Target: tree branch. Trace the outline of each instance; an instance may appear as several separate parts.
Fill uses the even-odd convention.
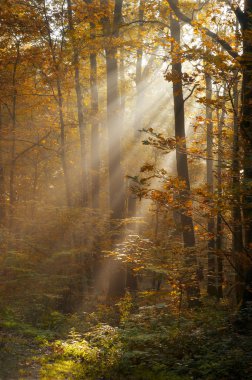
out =
[[[16,155],[16,156],[13,161],[14,163],[23,155],[32,149],[36,146],[40,146],[41,142],[48,137],[51,133],[51,131],[49,131],[46,135],[42,137],[36,142],[32,145],[28,147]]]
[[[235,14],[242,28],[244,27],[244,25],[246,17],[244,13],[239,6],[234,6],[236,5],[232,4],[232,1],[228,0],[224,0],[225,3],[229,5],[232,10]]]
[[[236,51],[234,51],[227,41],[226,41],[221,38],[215,33],[209,30],[209,29],[205,27],[201,27],[202,30],[210,37],[215,41],[220,44],[223,48],[232,58],[236,59],[240,56],[239,55]],[[173,11],[177,17],[177,18],[193,27],[193,20],[191,19],[183,13],[181,11],[176,4],[174,0],[167,0],[168,3]]]
[[[190,91],[189,95],[183,100],[184,103],[193,95],[194,91],[199,84],[196,83]]]

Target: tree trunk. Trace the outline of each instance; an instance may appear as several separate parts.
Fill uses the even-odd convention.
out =
[[[251,115],[252,95],[252,42],[251,38],[252,28],[252,0],[244,0],[244,12],[245,16],[243,26],[243,54],[242,61],[243,73],[242,96],[242,111],[241,130],[243,134],[244,144],[244,185],[245,191],[243,212],[245,220],[245,248],[249,256],[244,275],[245,279],[245,288],[243,294],[242,307],[247,307],[252,300],[252,189],[252,119]]]
[[[64,176],[65,188],[67,207],[71,207],[72,203],[71,199],[71,195],[70,178],[69,173],[66,156],[65,132],[65,126],[63,110],[63,99],[60,80],[58,76],[56,80],[57,86],[58,110],[59,114],[60,136],[60,147],[61,145],[60,155]]]
[[[88,205],[87,188],[87,173],[86,152],[85,135],[86,125],[84,117],[83,102],[83,98],[80,80],[79,59],[79,53],[78,48],[74,34],[75,30],[73,19],[72,8],[72,4],[71,0],[67,0],[69,30],[71,34],[71,38],[73,55],[73,62],[75,77],[75,89],[77,101],[78,120],[80,140],[81,165],[81,187],[80,185],[81,193],[81,205],[85,207]]]
[[[2,105],[0,102],[0,225],[4,225],[5,223],[5,212],[6,208],[5,201],[5,193],[4,172],[4,167],[2,149],[2,143],[1,141],[3,124],[2,113]]]
[[[239,56],[238,52],[234,50],[228,42],[221,38],[215,33],[208,29],[204,28],[205,33],[217,43],[221,45],[226,52],[234,59],[239,59],[239,64],[241,64],[243,72],[242,97],[242,106],[241,129],[244,145],[244,186],[245,193],[243,197],[243,213],[245,221],[245,249],[243,249],[246,257],[246,261],[243,276],[245,279],[245,289],[242,298],[242,307],[248,307],[248,302],[252,302],[252,193],[251,189],[252,183],[252,120],[251,115],[252,93],[252,41],[251,37],[252,29],[252,0],[244,0],[244,12],[234,5],[234,10],[241,25],[243,40],[243,57]],[[179,19],[191,25],[192,25],[192,20],[183,13],[181,11],[178,7],[178,0],[167,0],[167,1]]]
[[[233,152],[232,165],[233,177],[232,181],[233,193],[233,207],[232,211],[233,227],[232,244],[234,256],[234,263],[236,270],[236,301],[238,305],[242,298],[241,276],[243,272],[241,263],[240,262],[242,254],[243,248],[242,218],[241,209],[241,200],[240,177],[240,147],[239,149],[240,144],[239,137],[240,133],[239,120],[239,103],[238,84],[238,80],[236,77],[233,87],[233,103],[234,107],[233,126]],[[236,28],[238,32],[238,24]],[[238,70],[235,74],[238,75]]]
[[[139,21],[138,36],[138,40],[141,45],[137,49],[136,72],[135,76],[136,94],[135,112],[134,131],[134,145],[137,145],[140,141],[140,135],[139,131],[141,128],[141,103],[144,99],[141,99],[141,92],[142,70],[142,59],[143,55],[142,40],[141,33],[143,25],[144,11],[144,5],[143,0],[140,0],[138,14]],[[128,216],[136,216],[136,203],[137,197],[130,191],[128,199]],[[134,185],[130,179],[129,183],[129,187]],[[138,154],[134,152],[135,155]]]
[[[60,66],[59,62],[57,62],[54,45],[51,34],[51,29],[48,17],[46,6],[46,1],[44,0],[43,3],[43,7],[44,15],[46,26],[48,40],[48,44],[50,49],[53,65],[53,68],[55,72],[56,76],[57,101],[59,118],[60,136],[60,156],[64,177],[66,201],[68,207],[72,206],[71,193],[70,178],[69,173],[66,156],[65,131],[65,125],[63,107],[63,98],[61,84],[60,74],[59,72]]]
[[[92,178],[92,208],[99,208],[99,200],[100,178],[100,174],[99,176],[100,168],[100,143],[99,132],[98,109],[98,99],[97,76],[97,57],[95,53],[90,53],[90,79],[91,101],[92,124],[91,129],[91,156]],[[90,23],[91,33],[91,38],[94,39],[95,28],[93,23]]]
[[[118,49],[110,43],[119,36],[119,28],[122,17],[122,8],[123,0],[115,0],[114,12],[112,26],[109,17],[109,0],[101,0],[101,4],[105,15],[102,20],[103,32],[105,39],[106,74],[107,80],[107,122],[108,134],[109,188],[109,202],[112,213],[112,218],[121,220],[124,216],[125,204],[125,197],[124,178],[121,163],[121,147],[122,127],[120,117],[120,103],[119,80],[119,70],[117,56]],[[121,297],[125,294],[126,282],[126,273],[125,266],[117,262],[112,261],[110,267],[110,275],[108,293],[108,303],[112,299]]]
[[[217,274],[218,272],[217,281],[217,295],[218,299],[223,298],[223,291],[222,287],[223,283],[223,260],[222,256],[223,240],[223,233],[222,229],[223,229],[221,205],[222,193],[222,170],[223,148],[223,143],[222,134],[225,117],[225,88],[224,88],[222,109],[221,113],[221,117],[219,117],[219,110],[217,111],[218,131],[218,151],[217,174],[217,180],[218,202],[218,208],[216,226],[216,236],[217,234],[216,240],[217,262]]]
[[[91,106],[91,173],[92,171],[91,177],[92,207],[96,209],[100,207],[100,200],[99,196],[100,192],[100,148],[99,125],[98,115],[99,103],[97,71],[97,55],[94,49],[89,55],[90,69],[90,84]],[[90,37],[91,41],[95,41],[96,36],[95,23],[90,20]],[[93,0],[84,0],[88,6],[92,5]],[[92,16],[90,12],[90,19]]]
[[[10,167],[9,190],[9,208],[8,223],[9,229],[12,229],[13,224],[13,220],[15,197],[14,183],[15,175],[15,166],[16,160],[15,162],[16,146],[16,114],[17,100],[16,77],[20,56],[20,48],[19,44],[16,45],[17,51],[16,58],[14,63],[12,77],[12,89],[13,93],[12,96],[12,107],[11,116],[12,120],[11,127],[11,133],[12,141],[11,148]]]
[[[210,75],[206,71],[205,75],[206,89],[206,110],[207,138],[207,180],[208,190],[211,196],[213,196],[213,139],[213,134],[212,109],[210,103],[212,99],[212,80]],[[214,235],[215,231],[215,224],[213,216],[209,216],[208,221],[208,232],[209,236],[208,245],[208,267],[207,288],[207,292],[209,296],[217,296],[216,281],[216,266],[215,243]]]
[[[190,185],[186,147],[185,123],[183,91],[182,78],[182,67],[180,53],[180,24],[171,13],[170,21],[172,44],[171,48],[172,64],[173,90],[175,124],[175,135],[177,143],[176,150],[177,172],[179,178],[185,182],[186,190],[180,193],[180,197],[182,201],[189,199]],[[189,307],[199,306],[200,291],[196,273],[197,259],[194,252],[195,242],[195,238],[192,217],[187,215],[185,210],[183,210],[181,216],[181,221],[183,238],[184,248],[188,248],[189,253],[186,256],[185,263],[190,268],[194,266],[192,278],[190,280],[190,284],[187,285],[187,294]]]
[[[117,47],[109,47],[109,42],[108,40],[119,35],[119,26],[121,22],[122,14],[122,6],[123,0],[116,0],[115,3],[113,25],[110,25],[109,17],[103,17],[103,26],[104,36],[107,38],[105,51],[106,57],[107,87],[107,121],[108,129],[109,161],[109,190],[110,208],[112,212],[112,217],[116,219],[120,219],[124,217],[125,200],[124,178],[121,163],[121,139],[122,127],[120,117],[120,98],[118,80],[118,74]],[[106,8],[108,10],[108,0],[102,0],[101,2]]]

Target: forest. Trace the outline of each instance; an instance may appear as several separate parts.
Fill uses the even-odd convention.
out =
[[[252,380],[252,0],[0,0],[0,380]]]

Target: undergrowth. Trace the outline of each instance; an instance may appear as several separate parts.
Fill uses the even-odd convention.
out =
[[[40,375],[42,380],[52,379],[119,380],[187,380],[191,379],[218,380],[251,380],[252,362],[252,343],[250,338],[245,335],[240,335],[235,332],[229,319],[230,312],[225,304],[219,305],[206,301],[199,310],[188,311],[175,315],[165,303],[143,306],[137,309],[128,295],[117,306],[120,316],[120,323],[116,326],[111,317],[111,308],[103,307],[103,314],[100,310],[90,315],[76,317],[76,325],[80,330],[71,329],[67,338],[47,343],[48,353],[40,358],[41,370]],[[110,318],[110,324],[106,323],[106,311]],[[116,321],[119,315],[115,315]]]

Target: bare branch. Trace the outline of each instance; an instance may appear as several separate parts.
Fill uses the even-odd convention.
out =
[[[211,31],[207,28],[205,27],[201,27],[202,30],[210,37],[215,41],[220,44],[223,48],[232,58],[236,59],[240,56],[239,55],[236,51],[232,49],[231,45],[226,41],[221,38],[215,33]],[[192,26],[193,26],[193,20],[187,16],[183,13],[181,11],[176,4],[174,0],[167,0],[172,10],[179,19],[184,22]]]
[[[16,155],[16,156],[13,160],[14,163],[23,155],[32,149],[36,146],[40,146],[41,142],[48,137],[51,133],[51,132],[50,130],[47,134],[42,137],[36,142],[22,151]]]
[[[184,103],[193,95],[194,91],[199,84],[196,83],[191,90],[189,94],[183,101]]]

